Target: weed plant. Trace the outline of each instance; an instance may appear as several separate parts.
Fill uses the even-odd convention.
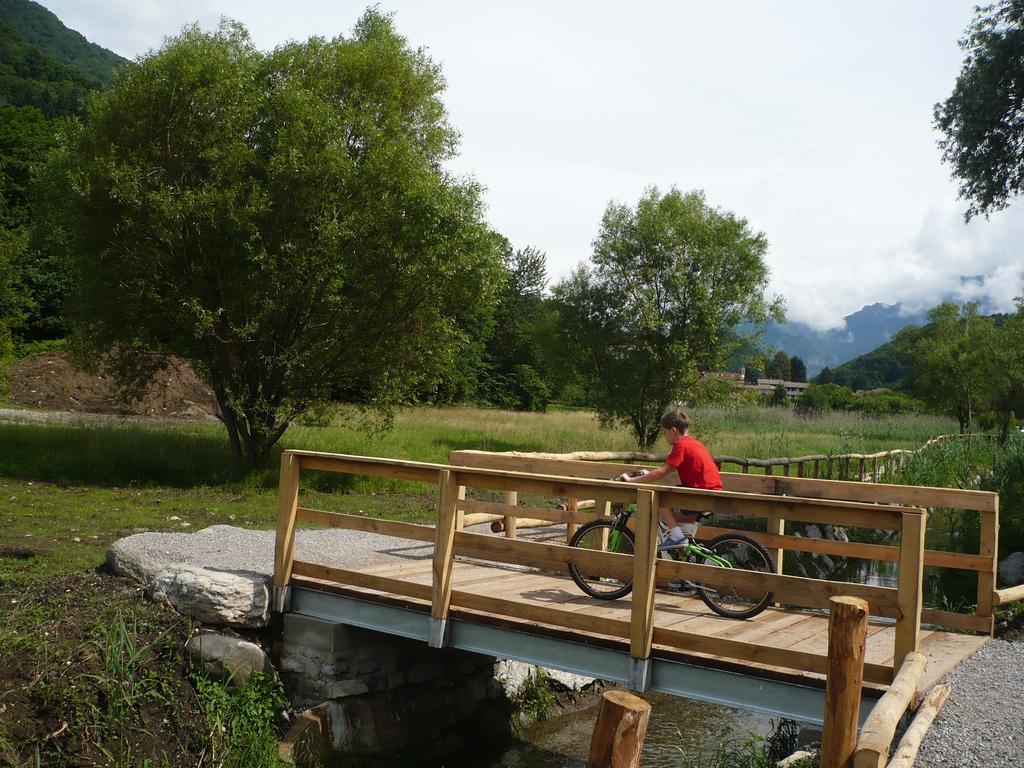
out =
[[[194,680],[197,695],[207,721],[211,764],[226,768],[277,768],[285,766],[278,754],[279,724],[287,704],[282,683],[274,677],[255,672],[242,688],[234,691],[222,682],[195,675]]]
[[[513,720],[514,730],[518,730],[529,723],[546,720],[555,710],[557,703],[549,676],[543,669],[535,668],[526,678],[514,697],[513,703],[516,714]]]

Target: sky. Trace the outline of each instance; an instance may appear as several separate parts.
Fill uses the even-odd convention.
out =
[[[519,247],[533,246],[547,253],[549,278],[555,281],[589,258],[602,214],[610,201],[635,204],[646,187],[703,189],[710,205],[737,213],[768,238],[771,293],[785,297],[788,318],[821,329],[840,327],[844,316],[871,302],[898,303],[911,312],[946,299],[988,298],[991,309],[1008,310],[1024,291],[1024,199],[1004,211],[965,223],[956,185],[943,165],[932,120],[933,106],[949,96],[963,61],[957,42],[970,22],[976,0],[866,0],[854,3],[737,0],[727,3],[684,0],[618,2],[448,1],[380,0],[379,9],[393,14],[398,31],[442,65],[450,121],[462,135],[460,154],[450,167],[484,185],[489,224]],[[41,0],[68,26],[129,59],[143,55],[190,22],[212,29],[223,15],[243,22],[260,49],[310,37],[347,35],[366,7],[365,3],[324,0]]]

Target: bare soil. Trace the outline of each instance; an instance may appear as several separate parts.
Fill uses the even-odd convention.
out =
[[[96,766],[109,764],[112,755],[118,765],[196,765],[201,763],[207,725],[187,675],[181,649],[191,632],[187,621],[168,608],[143,601],[139,587],[125,579],[94,572],[86,574],[64,574],[25,583],[0,583],[0,765]],[[132,649],[116,649],[102,639],[112,626],[122,621],[137,645],[137,658],[132,660]],[[112,684],[133,702],[130,711],[120,712],[110,695]],[[122,678],[112,673],[115,667],[135,668]]]
[[[173,357],[167,368],[157,373],[142,398],[131,403],[119,400],[117,387],[111,377],[101,374],[91,374],[78,370],[72,365],[67,352],[50,352],[13,362],[6,370],[10,403],[50,410],[153,417],[174,419],[209,420],[216,418],[218,408],[212,391],[201,381],[188,363]]]

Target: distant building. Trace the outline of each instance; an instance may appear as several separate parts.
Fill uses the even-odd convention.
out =
[[[746,384],[742,385],[742,389],[769,394],[774,392],[777,386],[781,384],[785,389],[788,396],[792,399],[799,397],[805,391],[809,385],[807,382],[796,382],[777,379],[759,378],[757,384]]]

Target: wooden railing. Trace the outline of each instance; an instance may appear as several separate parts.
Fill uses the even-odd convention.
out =
[[[444,646],[447,621],[452,608],[486,612],[497,616],[621,638],[629,642],[631,658],[638,664],[648,663],[653,643],[680,651],[706,654],[823,674],[827,671],[827,656],[654,626],[654,585],[659,579],[684,578],[716,586],[774,591],[776,601],[797,607],[826,608],[831,596],[844,595],[865,599],[873,615],[895,618],[894,661],[919,647],[926,516],[920,507],[830,499],[820,486],[817,497],[783,496],[751,489],[712,491],[624,483],[560,474],[426,463],[287,450],[282,456],[274,577],[276,610],[284,610],[293,577],[305,577],[408,597],[430,603],[433,645]],[[876,528],[900,532],[901,544],[896,548],[900,574],[898,588],[836,582],[777,574],[767,575],[657,559],[655,512],[661,505],[733,515]],[[467,489],[530,494],[555,499],[592,497],[608,502],[637,503],[635,554],[631,555],[576,549],[557,543],[529,541],[471,533],[459,528],[460,510],[465,513]],[[565,573],[568,563],[597,569],[611,576],[633,577],[634,587],[630,621],[512,601],[452,588],[453,559],[462,556]],[[413,480],[435,485],[439,499],[435,526],[374,519],[300,506],[300,472],[313,470]],[[412,584],[402,579],[295,559],[295,529],[301,523],[367,531],[434,544],[432,584]],[[893,677],[893,665],[866,664],[865,681],[887,684]]]
[[[979,550],[977,554],[924,549],[924,566],[961,570],[977,573],[977,605],[974,613],[929,609],[923,611],[924,622],[954,629],[992,634],[994,627],[994,610],[997,605],[1024,598],[1024,587],[996,591],[998,520],[998,494],[989,492],[722,472],[723,487],[726,491],[774,496],[779,503],[757,515],[766,519],[766,532],[743,531],[770,550],[781,575],[785,551],[823,554],[884,562],[901,562],[902,545],[872,544],[786,535],[786,520],[797,520],[786,513],[784,500],[796,497],[841,502],[860,502],[878,505],[905,505],[975,512],[980,515]],[[594,499],[569,498],[566,509],[543,509],[536,506],[518,507],[500,503],[460,502],[461,508],[470,513],[464,520],[465,524],[518,519],[511,531],[505,526],[506,536],[514,537],[517,528],[564,523],[570,538],[577,524],[609,512],[610,499],[598,493]],[[556,458],[546,455],[473,451],[454,451],[449,454],[449,463],[473,467],[543,473],[585,478],[608,478],[637,466],[619,462]],[[864,516],[846,526],[895,531],[898,527],[883,517]],[[697,538],[710,539],[728,530],[714,525],[701,525]],[[712,509],[688,504],[666,505],[741,515],[730,508]],[[664,479],[660,489],[675,483],[674,476]],[[824,517],[810,522],[835,522]]]

